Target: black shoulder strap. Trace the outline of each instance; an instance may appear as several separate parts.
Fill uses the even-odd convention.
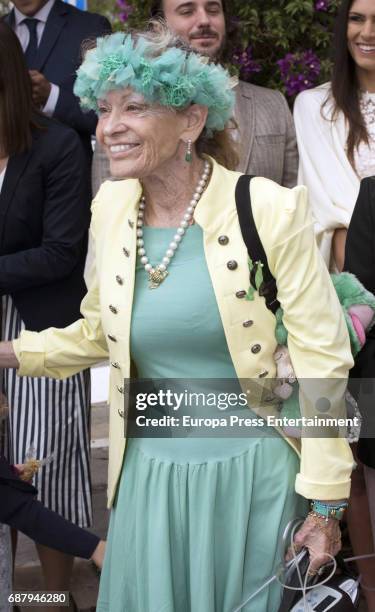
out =
[[[253,215],[250,194],[250,182],[253,177],[249,175],[242,175],[239,179],[236,188],[235,195],[237,211],[243,240],[247,248],[249,257],[254,263],[259,262],[263,262],[263,277],[264,281],[259,290],[259,294],[265,298],[267,308],[275,314],[280,305],[277,299],[277,289],[276,282],[269,269],[267,258],[256,227]],[[255,265],[250,277],[251,285],[255,288],[255,271],[256,267]]]

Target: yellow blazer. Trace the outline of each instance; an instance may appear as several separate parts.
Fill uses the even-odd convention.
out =
[[[24,331],[13,344],[20,363],[19,375],[66,377],[109,357],[111,365],[108,501],[112,504],[121,470],[125,447],[123,378],[130,378],[130,349],[129,344],[137,249],[136,244],[137,209],[142,187],[137,179],[104,183],[93,203],[91,233],[94,244],[95,261],[90,276],[88,292],[81,305],[82,318],[65,329],[50,328],[39,333]],[[343,391],[352,359],[346,325],[325,265],[315,245],[313,223],[308,205],[306,189],[300,186],[290,190],[264,178],[254,178],[250,188],[255,222],[267,255],[270,268],[278,283],[278,297],[284,309],[284,321],[289,333],[289,349],[298,379],[327,379],[327,394],[335,411],[343,410]],[[265,306],[264,299],[256,295],[253,303],[236,297],[236,292],[249,288],[248,255],[242,239],[235,204],[235,187],[240,174],[229,171],[211,160],[213,165],[211,180],[196,208],[194,218],[203,229],[205,255],[230,353],[238,378],[245,379],[276,375],[273,354],[276,346],[274,316]],[[296,491],[308,498],[335,499],[348,497],[353,460],[347,440],[342,438],[320,439],[302,440],[301,468],[296,481]],[[314,401],[315,385],[305,385],[301,380],[301,401],[303,413],[308,414]],[[233,259],[239,265],[233,270],[226,265]],[[298,451],[299,441],[286,439]],[[268,414],[277,414],[277,408],[268,406]],[[223,235],[228,237],[227,245],[217,239]],[[242,323],[251,319],[254,324],[246,328]]]

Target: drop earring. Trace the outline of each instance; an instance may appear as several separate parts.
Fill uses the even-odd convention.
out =
[[[192,161],[192,141],[190,138],[187,142],[187,146],[186,150],[185,159],[186,162],[191,163]]]

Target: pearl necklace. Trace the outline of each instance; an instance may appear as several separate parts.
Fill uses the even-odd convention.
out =
[[[171,259],[174,255],[193,217],[194,210],[197,205],[206,186],[210,171],[210,165],[208,161],[205,161],[204,169],[196,188],[193,197],[190,202],[175,234],[166,251],[161,263],[154,267],[149,261],[144,245],[143,230],[145,204],[145,196],[142,196],[139,206],[137,225],[137,240],[138,254],[146,272],[148,273],[149,283],[149,288],[154,289],[158,287],[168,275],[167,267],[169,266]]]

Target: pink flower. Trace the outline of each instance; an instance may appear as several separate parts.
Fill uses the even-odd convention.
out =
[[[118,16],[121,22],[126,22],[133,10],[133,8],[131,5],[130,6],[126,0],[117,0],[117,5],[120,10]]]
[[[317,0],[315,3],[315,10],[325,12],[328,10],[329,6],[329,0]]]

